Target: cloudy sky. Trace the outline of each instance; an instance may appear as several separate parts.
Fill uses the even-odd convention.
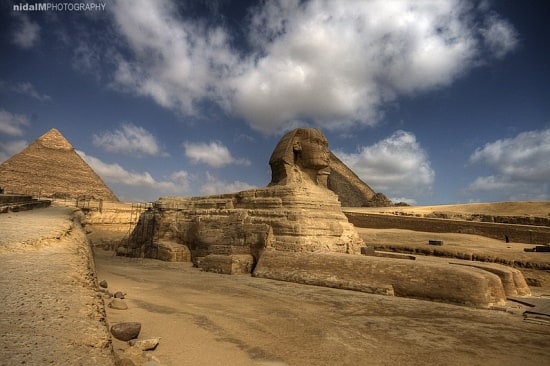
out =
[[[331,150],[370,186],[394,200],[418,204],[437,204],[484,201],[550,200],[550,54],[548,50],[550,5],[544,0],[519,1],[401,0],[252,1],[234,0],[117,0],[102,2],[87,1],[88,9],[81,5],[35,12],[13,8],[25,2],[3,1],[0,7],[0,163],[55,126],[122,200],[151,201],[163,195],[206,195],[265,186],[270,181],[269,157],[279,138],[289,129],[303,126],[318,127],[327,135]]]

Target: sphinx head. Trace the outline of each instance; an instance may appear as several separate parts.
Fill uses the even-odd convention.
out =
[[[270,185],[284,185],[301,181],[305,179],[322,186],[326,187],[328,175],[330,174],[329,159],[328,140],[319,129],[309,128],[299,128],[286,133],[280,140],[272,154],[270,160],[270,164],[272,172],[272,179]]]

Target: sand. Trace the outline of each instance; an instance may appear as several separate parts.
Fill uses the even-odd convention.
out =
[[[440,212],[460,214],[480,214],[496,216],[523,216],[550,217],[550,201],[519,201],[517,202],[496,202],[480,203],[458,204],[433,205],[429,206],[381,207],[360,208],[356,207],[343,208],[344,210],[352,212],[365,212],[390,214],[426,215],[436,212]]]
[[[91,255],[87,240],[79,224],[71,220],[73,209],[49,208],[0,215],[0,316],[0,365],[60,365],[113,365],[109,336],[104,319],[104,311],[101,297],[97,293]]]
[[[203,272],[186,263],[170,263],[147,259],[134,259],[113,256],[113,252],[96,247],[94,253],[97,279],[108,281],[110,291],[125,292],[129,310],[106,309],[108,325],[126,321],[142,322],[140,338],[161,337],[160,345],[151,353],[164,365],[415,365],[437,364],[458,365],[546,365],[550,359],[550,348],[546,345],[550,335],[550,325],[525,321],[522,314],[526,306],[511,302],[502,311],[476,309],[448,304],[369,294],[254,278],[246,275],[232,276]],[[72,210],[51,208],[0,216],[0,230],[3,238],[0,242],[0,294],[3,306],[0,312],[0,365],[26,364],[109,365],[114,361],[105,338],[107,327],[102,318],[101,298],[87,261],[89,252],[80,227],[69,220]],[[403,241],[403,233],[371,232],[366,234]],[[111,346],[119,355],[129,345],[114,339]],[[545,282],[538,292],[542,295],[549,289]],[[469,238],[472,245],[478,240]]]
[[[97,249],[96,262],[99,279],[106,279],[113,291],[126,291],[129,309],[123,311],[108,309],[108,321],[142,321],[142,337],[162,337],[154,354],[163,364],[170,365],[427,365],[435,364],[456,365],[545,365],[550,359],[550,350],[547,346],[550,326],[525,322],[521,314],[525,308],[518,304],[509,303],[507,311],[483,310],[447,304],[369,294],[261,279],[243,275],[232,276],[203,272],[186,263],[169,263],[148,259],[134,259],[112,256],[111,252]],[[116,341],[113,346],[122,350],[126,345]]]

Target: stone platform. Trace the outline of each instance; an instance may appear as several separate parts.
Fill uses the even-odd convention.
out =
[[[14,212],[30,210],[36,208],[42,208],[47,207],[51,205],[51,200],[44,200],[36,199],[29,195],[22,195],[0,194],[0,213]]]
[[[505,266],[493,264],[473,264],[462,265],[450,263],[431,263],[399,259],[331,253],[297,253],[274,251],[264,251],[252,275],[259,277],[313,285],[353,290],[370,293],[448,302],[482,308],[487,308],[504,306],[507,296],[527,296],[531,293],[520,271]]]

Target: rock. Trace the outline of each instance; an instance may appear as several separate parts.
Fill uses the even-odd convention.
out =
[[[108,288],[108,284],[106,280],[102,280],[99,284],[99,286],[102,288],[106,288],[104,289]]]
[[[123,299],[125,298],[125,294],[120,291],[116,291],[118,292],[115,292],[113,296],[115,297],[113,298]]]
[[[128,342],[130,346],[135,347],[143,351],[154,350],[158,345],[160,341],[160,337],[155,337],[157,338],[153,338],[145,339],[141,340],[133,339]]]
[[[114,298],[108,305],[110,308],[120,310],[124,310],[128,309],[128,307],[125,301],[121,299],[117,298]]]
[[[140,332],[141,328],[141,323],[137,322],[125,322],[116,324],[111,327],[111,333],[115,338],[124,341],[128,341],[137,338]]]

